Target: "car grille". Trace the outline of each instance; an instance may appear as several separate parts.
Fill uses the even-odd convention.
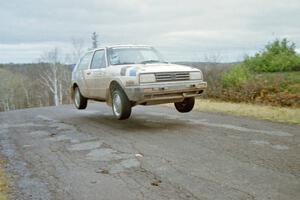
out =
[[[190,78],[189,72],[164,72],[162,73],[156,73],[155,76],[157,82],[176,81],[178,81],[189,80]]]

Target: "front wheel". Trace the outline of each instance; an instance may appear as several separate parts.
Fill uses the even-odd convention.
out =
[[[74,90],[74,98],[73,100],[76,108],[79,109],[85,109],[87,106],[87,98],[83,97],[78,87],[77,86]]]
[[[122,120],[127,119],[130,117],[131,113],[131,104],[126,95],[121,89],[117,88],[112,93],[112,109],[114,114],[117,119]]]
[[[180,102],[178,102],[174,103],[175,107],[177,110],[178,111],[182,113],[186,113],[191,111],[193,109],[195,102],[195,98],[193,97],[189,97],[191,98],[185,98],[184,101]]]

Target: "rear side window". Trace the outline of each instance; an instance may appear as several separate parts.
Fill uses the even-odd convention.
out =
[[[89,68],[89,64],[91,59],[92,53],[93,52],[90,52],[88,53],[81,59],[79,64],[77,70],[84,70]]]
[[[105,56],[105,51],[103,50],[97,50],[94,55],[92,61],[91,65],[91,69],[97,69],[104,68],[106,67]]]

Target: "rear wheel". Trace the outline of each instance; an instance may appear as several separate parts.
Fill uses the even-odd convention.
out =
[[[131,104],[126,95],[121,89],[117,88],[112,92],[112,109],[114,114],[117,119],[122,120],[127,119],[130,117],[131,113]]]
[[[182,113],[186,113],[191,111],[193,109],[195,102],[195,98],[193,97],[189,97],[191,98],[185,98],[184,101],[180,102],[178,102],[174,103],[175,107],[177,110],[178,111]]]
[[[74,90],[74,99],[73,99],[75,107],[78,109],[85,109],[87,106],[87,98],[83,97],[78,87],[77,86]]]

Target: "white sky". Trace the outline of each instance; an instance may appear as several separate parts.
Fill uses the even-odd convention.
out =
[[[72,49],[71,38],[81,39],[85,40],[85,49],[91,46],[90,35],[95,30],[99,35],[99,43],[103,45],[108,44],[146,44],[155,46],[171,61],[207,61],[206,57],[212,57],[216,55],[224,62],[228,62],[241,60],[247,54],[251,54],[262,49],[266,43],[277,38],[282,38],[286,37],[300,47],[300,0],[227,0],[219,1],[213,0],[207,1],[197,0],[93,0],[16,0],[1,2],[0,11],[0,63],[15,62],[36,62],[43,52],[48,51],[57,46],[63,54],[71,53]]]

